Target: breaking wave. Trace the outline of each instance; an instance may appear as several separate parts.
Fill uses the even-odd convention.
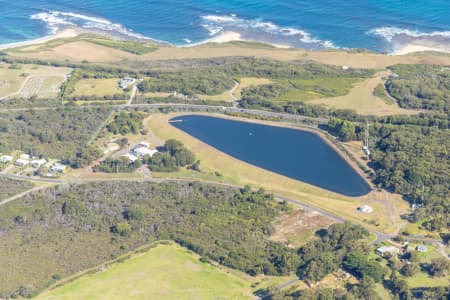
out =
[[[207,15],[201,17],[202,21],[201,26],[207,30],[210,37],[215,37],[226,32],[238,32],[242,39],[260,42],[264,42],[273,44],[286,45],[292,47],[311,48],[315,49],[328,48],[336,48],[331,41],[320,40],[311,36],[311,34],[303,30],[290,27],[282,27],[270,22],[259,19],[246,19],[238,17],[234,15]]]
[[[44,22],[52,35],[63,29],[72,26],[108,32],[112,34],[117,34],[131,38],[138,39],[149,39],[149,38],[137,33],[136,33],[120,24],[112,22],[104,18],[94,17],[71,12],[52,11],[42,12],[31,15],[30,18],[34,20],[38,20]]]
[[[414,30],[406,29],[395,27],[380,27],[368,31],[368,34],[374,35],[380,37],[390,44],[393,51],[400,49],[404,46],[412,44],[421,46],[428,47],[438,50],[450,52],[450,31],[437,31],[425,32]]]

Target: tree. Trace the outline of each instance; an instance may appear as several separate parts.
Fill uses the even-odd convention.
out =
[[[399,278],[395,271],[393,271],[390,277],[389,286],[394,295],[398,295],[400,299],[409,299],[410,293],[407,282],[406,281]]]
[[[379,265],[376,261],[372,261],[368,260],[367,256],[365,253],[358,251],[352,251],[346,255],[343,261],[343,267],[350,272],[354,274],[361,279],[363,278],[370,277],[376,282],[380,282],[383,278],[384,274],[384,270],[381,265]]]
[[[309,262],[303,272],[303,277],[308,280],[313,282],[317,282],[323,279],[327,275],[333,272],[338,270],[339,266],[335,259],[335,255],[330,252],[323,252],[321,253],[317,253],[317,256]]]
[[[131,225],[127,222],[123,221],[118,223],[114,226],[111,229],[112,232],[118,234],[122,236],[126,236],[130,234],[131,232]]]
[[[401,273],[405,276],[411,277],[417,274],[420,270],[420,268],[418,264],[416,263],[405,264],[401,269]]]
[[[164,145],[165,150],[170,153],[171,156],[174,156],[176,152],[183,149],[184,147],[184,145],[180,142],[174,139],[170,139],[166,141]]]
[[[341,140],[346,141],[352,140],[356,138],[356,128],[354,124],[352,122],[334,117],[332,117],[329,122],[328,125],[329,130],[334,134],[338,136]]]
[[[441,277],[445,276],[446,274],[450,269],[450,262],[445,258],[441,257],[439,258],[435,258],[431,260],[430,271],[430,273],[432,276]]]

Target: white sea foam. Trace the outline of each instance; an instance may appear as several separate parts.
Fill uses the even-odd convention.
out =
[[[450,38],[450,31],[441,31],[423,32],[414,30],[404,29],[396,27],[379,27],[381,28],[376,28],[369,31],[368,33],[376,35],[385,38],[388,42],[392,42],[395,37],[399,36],[403,36],[413,38]]]
[[[283,43],[292,44],[295,46],[301,45],[305,46],[310,45],[322,48],[336,48],[332,42],[318,39],[313,37],[307,32],[303,30],[295,28],[279,26],[271,22],[259,19],[244,19],[233,14],[231,15],[210,15],[202,16],[202,22],[201,26],[206,29],[211,37],[214,37],[225,32],[237,32],[242,34],[243,38],[258,41],[273,43],[275,44],[280,42]]]
[[[183,38],[182,40],[188,44],[191,44],[193,42],[188,38]]]
[[[146,37],[140,34],[136,33],[120,24],[112,22],[106,19],[84,15],[71,12],[51,11],[46,12],[42,12],[31,15],[30,18],[44,22],[48,27],[51,33],[54,34],[60,30],[68,26],[78,26],[82,28],[86,28],[112,32],[138,39],[145,39]]]
[[[450,31],[437,31],[425,32],[395,27],[379,27],[381,28],[376,28],[369,31],[367,33],[383,38],[389,43],[391,48],[390,50],[395,54],[403,54],[418,51],[435,51],[450,52]]]

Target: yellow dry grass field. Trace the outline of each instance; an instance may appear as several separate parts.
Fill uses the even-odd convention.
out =
[[[198,98],[202,100],[217,101],[233,101],[230,90],[228,90],[220,94],[214,95],[197,95]]]
[[[313,104],[323,105],[337,109],[353,109],[358,113],[364,115],[371,115],[380,116],[400,114],[417,114],[419,111],[402,109],[395,103],[386,103],[386,101],[374,95],[373,96],[373,91],[377,85],[384,82],[387,75],[388,77],[388,72],[378,72],[374,77],[361,82],[356,83],[347,95],[337,97],[316,99],[308,101],[308,103]]]
[[[241,94],[242,90],[251,86],[255,86],[268,84],[273,83],[272,81],[266,78],[245,77],[244,77],[239,79],[239,85],[238,87],[234,93],[234,95],[237,99],[241,99]]]
[[[116,62],[123,59],[132,58],[136,55],[123,51],[84,41],[71,41],[69,42],[50,49],[45,49],[41,51],[31,52],[23,52],[17,51],[9,52],[10,55],[18,57],[26,57],[37,58],[45,60],[57,60],[61,61],[66,60],[77,62],[87,61],[90,62]]]
[[[36,96],[42,98],[50,98],[54,97],[58,94],[60,86],[65,79],[67,75],[71,72],[70,68],[29,65],[18,65],[0,64],[0,97],[14,96],[27,98],[32,96]]]
[[[162,140],[173,138],[181,141],[190,149],[195,152],[201,163],[201,168],[203,172],[199,177],[201,180],[205,173],[210,174],[221,173],[220,181],[242,186],[248,184],[254,187],[262,187],[271,192],[317,206],[355,222],[376,228],[381,231],[391,232],[396,229],[400,220],[398,215],[393,216],[390,211],[391,207],[386,206],[385,201],[389,202],[396,207],[399,212],[406,211],[408,204],[395,195],[373,191],[365,196],[353,198],[337,194],[251,165],[234,158],[210,146],[172,126],[167,122],[170,118],[182,115],[182,113],[172,113],[168,114],[154,114],[144,120],[145,127],[149,129],[155,136]],[[371,214],[365,214],[357,213],[356,208],[363,203],[373,206],[375,211]],[[280,126],[279,123],[263,121],[269,125]],[[209,115],[220,117],[224,115]],[[213,174],[208,178],[214,178]]]
[[[75,84],[75,89],[73,95],[79,96],[86,95],[93,95],[101,97],[105,95],[109,95],[125,93],[118,85],[119,81],[119,78],[109,78],[107,79],[83,79],[79,81]]]
[[[112,63],[127,60],[154,60],[207,58],[236,56],[259,57],[286,61],[303,59],[328,64],[361,68],[372,68],[381,69],[393,64],[406,63],[450,64],[450,55],[428,52],[403,55],[388,55],[365,52],[356,52],[339,50],[329,51],[311,51],[299,49],[285,49],[265,47],[247,43],[208,44],[191,47],[175,47],[161,46],[155,51],[141,55],[137,55],[85,41],[70,41],[65,44],[56,46],[52,48],[39,51],[37,46],[33,46],[34,52],[24,52],[12,50],[8,51],[11,56],[54,60],[67,60],[77,62],[83,61]]]

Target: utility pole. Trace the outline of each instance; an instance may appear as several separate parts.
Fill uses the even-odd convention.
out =
[[[370,156],[369,141],[369,125],[368,121],[367,124],[365,132],[364,144],[363,149],[366,155],[369,156]]]

